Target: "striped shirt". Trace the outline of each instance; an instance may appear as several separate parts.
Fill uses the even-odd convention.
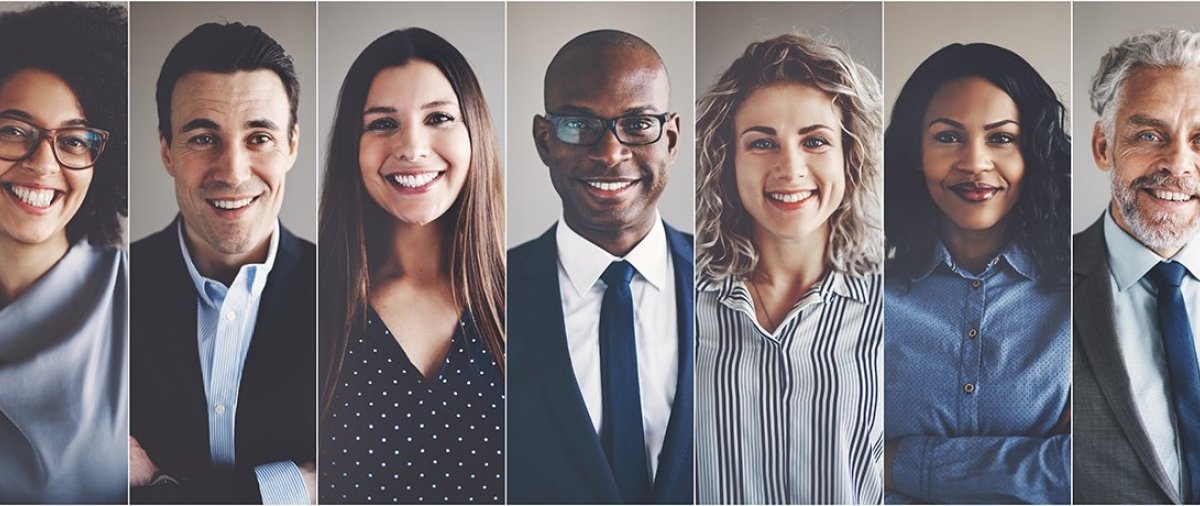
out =
[[[832,271],[801,297],[772,334],[759,326],[749,291],[741,280],[701,281],[696,301],[697,334],[696,389],[697,486],[699,503],[739,503],[762,504],[797,503],[881,503],[883,495],[882,338],[882,277],[878,274],[859,278]]]

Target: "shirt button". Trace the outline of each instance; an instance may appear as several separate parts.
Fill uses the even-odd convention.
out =
[[[218,404],[214,406],[214,412],[218,415],[222,415],[226,412],[226,407],[222,404]]]
[[[974,338],[978,335],[978,331],[977,330],[973,328],[969,330],[967,334],[969,338]]]
[[[225,319],[231,321],[237,318],[235,317],[237,316],[235,311],[230,310],[225,313]]]
[[[973,393],[976,389],[976,386],[972,383],[968,383],[964,385],[964,391],[969,394]]]
[[[972,280],[971,286],[974,288],[978,288],[981,286],[982,282],[978,280],[974,280],[973,282]]]

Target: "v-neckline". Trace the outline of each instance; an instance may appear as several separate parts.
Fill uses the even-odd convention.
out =
[[[407,352],[397,338],[395,333],[372,305],[368,304],[370,312],[367,319],[376,321],[383,330],[381,337],[395,347],[403,361],[401,366],[412,370],[423,383],[430,389],[444,378],[450,362],[450,358],[456,343],[460,341],[463,330],[464,322],[460,315],[449,345],[444,354],[439,360],[437,369],[433,377],[427,377],[412,361]]]

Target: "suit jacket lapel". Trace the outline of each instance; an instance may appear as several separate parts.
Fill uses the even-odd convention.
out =
[[[679,339],[679,365],[676,393],[661,454],[654,486],[654,502],[659,503],[680,502],[681,495],[688,498],[682,502],[691,502],[694,454],[693,444],[694,320],[694,257],[692,245],[684,235],[671,227],[666,226],[669,247],[675,272],[675,281]]]
[[[287,318],[283,314],[293,272],[298,266],[302,250],[297,238],[280,224],[279,228],[280,238],[275,260],[262,293],[254,329],[243,367],[243,375],[239,385],[238,403],[261,403],[271,395],[274,375],[281,345],[278,341],[301,336],[284,336],[280,329]],[[294,315],[298,317],[308,315]]]
[[[1113,411],[1122,431],[1142,464],[1165,494],[1176,503],[1181,502],[1177,492],[1158,459],[1151,442],[1142,424],[1132,397],[1129,375],[1119,348],[1113,313],[1113,301],[1102,217],[1082,234],[1076,244],[1077,260],[1075,264],[1074,319],[1082,350],[1096,375],[1096,380],[1107,404]]]
[[[531,294],[532,303],[518,309],[526,312],[525,321],[532,322],[534,327],[529,339],[534,342],[532,348],[544,350],[545,355],[539,366],[547,404],[557,420],[572,455],[576,456],[582,472],[600,502],[621,503],[620,494],[581,394],[572,366],[568,347],[558,279],[558,260],[554,226],[537,240],[537,245],[521,272],[529,285],[521,289]]]

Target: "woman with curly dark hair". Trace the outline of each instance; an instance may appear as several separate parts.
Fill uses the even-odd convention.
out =
[[[126,393],[127,280],[121,216],[126,215],[126,10],[119,4],[61,3],[0,15],[0,178],[0,334],[0,484],[0,502],[125,503],[127,486],[126,450],[128,429]]]
[[[1064,129],[1065,109],[1051,88],[1025,60],[1005,48],[980,43],[947,45],[924,61],[907,81],[897,99],[885,137],[885,230],[888,253],[885,305],[886,502],[989,503],[1064,503],[1070,500],[1070,275],[1070,140]]]

